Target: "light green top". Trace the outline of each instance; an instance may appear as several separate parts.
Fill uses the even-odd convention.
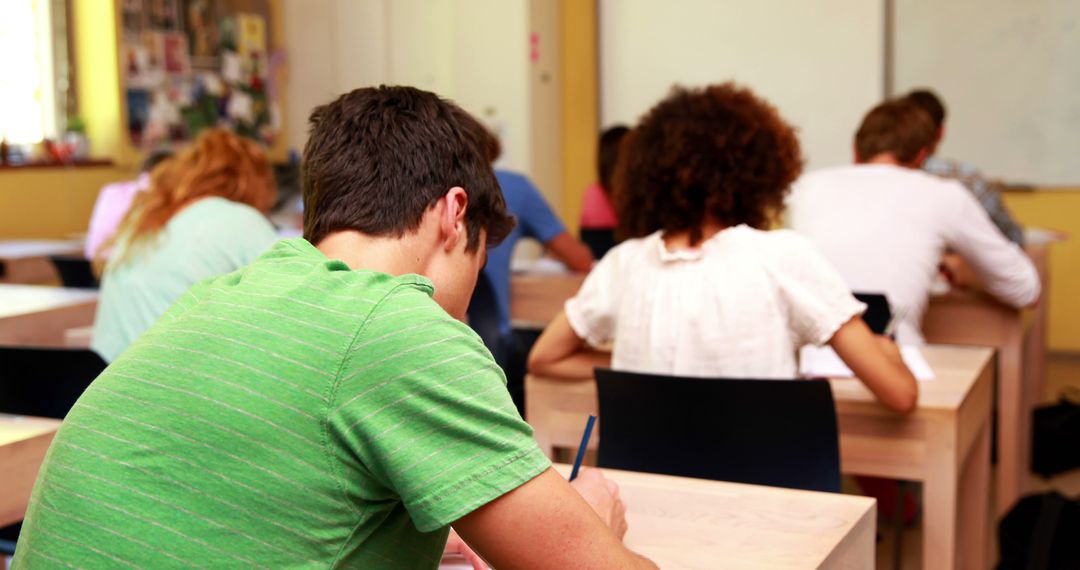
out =
[[[156,239],[117,266],[109,267],[103,279],[94,327],[91,347],[107,361],[112,361],[155,322],[189,288],[200,281],[228,273],[248,264],[269,248],[279,238],[267,218],[250,206],[218,197],[201,199],[172,217]]]
[[[436,568],[450,523],[531,479],[550,466],[510,400],[502,373],[476,335],[433,302],[431,281],[416,275],[396,277],[368,271],[352,271],[341,261],[329,260],[305,240],[284,240],[245,269],[197,285],[90,386],[58,431],[37,479],[13,567],[261,567]]]

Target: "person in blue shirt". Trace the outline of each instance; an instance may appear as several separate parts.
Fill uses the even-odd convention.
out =
[[[552,256],[565,264],[573,272],[586,273],[591,269],[594,259],[590,250],[568,232],[535,185],[525,175],[496,168],[495,173],[509,212],[517,218],[517,224],[513,230],[498,246],[488,249],[486,262],[474,291],[468,312],[469,324],[482,339],[506,374],[509,389],[519,411],[523,411],[523,382],[526,357],[533,341],[540,331],[515,335],[511,324],[510,305],[511,261],[515,245],[522,237],[538,240]],[[487,142],[489,161],[494,162],[501,155],[501,145],[492,134]]]

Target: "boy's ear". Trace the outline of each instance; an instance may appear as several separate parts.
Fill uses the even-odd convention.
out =
[[[468,199],[466,191],[460,187],[453,187],[442,197],[443,206],[440,218],[440,228],[443,239],[444,249],[449,252],[458,246],[458,240],[467,239],[467,227],[465,221],[465,215]]]
[[[921,168],[923,164],[932,154],[932,147],[923,147],[918,153],[913,161],[913,168]]]

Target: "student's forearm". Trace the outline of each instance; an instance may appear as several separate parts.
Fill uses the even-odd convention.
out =
[[[590,379],[594,377],[594,370],[598,367],[610,367],[611,357],[610,353],[598,351],[590,348],[583,348],[578,351],[558,360],[547,362],[536,362],[529,365],[529,373],[540,376],[564,379]]]
[[[593,256],[589,248],[567,233],[563,232],[547,243],[546,247],[572,271],[578,273],[585,273],[589,272],[594,262]]]

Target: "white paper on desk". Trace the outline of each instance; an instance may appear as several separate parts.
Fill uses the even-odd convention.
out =
[[[803,347],[800,351],[799,373],[801,377],[816,378],[854,378],[854,374],[840,358],[831,347],[817,347],[809,345]],[[919,348],[919,346],[900,346],[901,357],[918,381],[927,381],[935,379],[935,374]]]
[[[474,566],[463,557],[455,555],[444,555],[439,566],[439,570],[472,570]]]

